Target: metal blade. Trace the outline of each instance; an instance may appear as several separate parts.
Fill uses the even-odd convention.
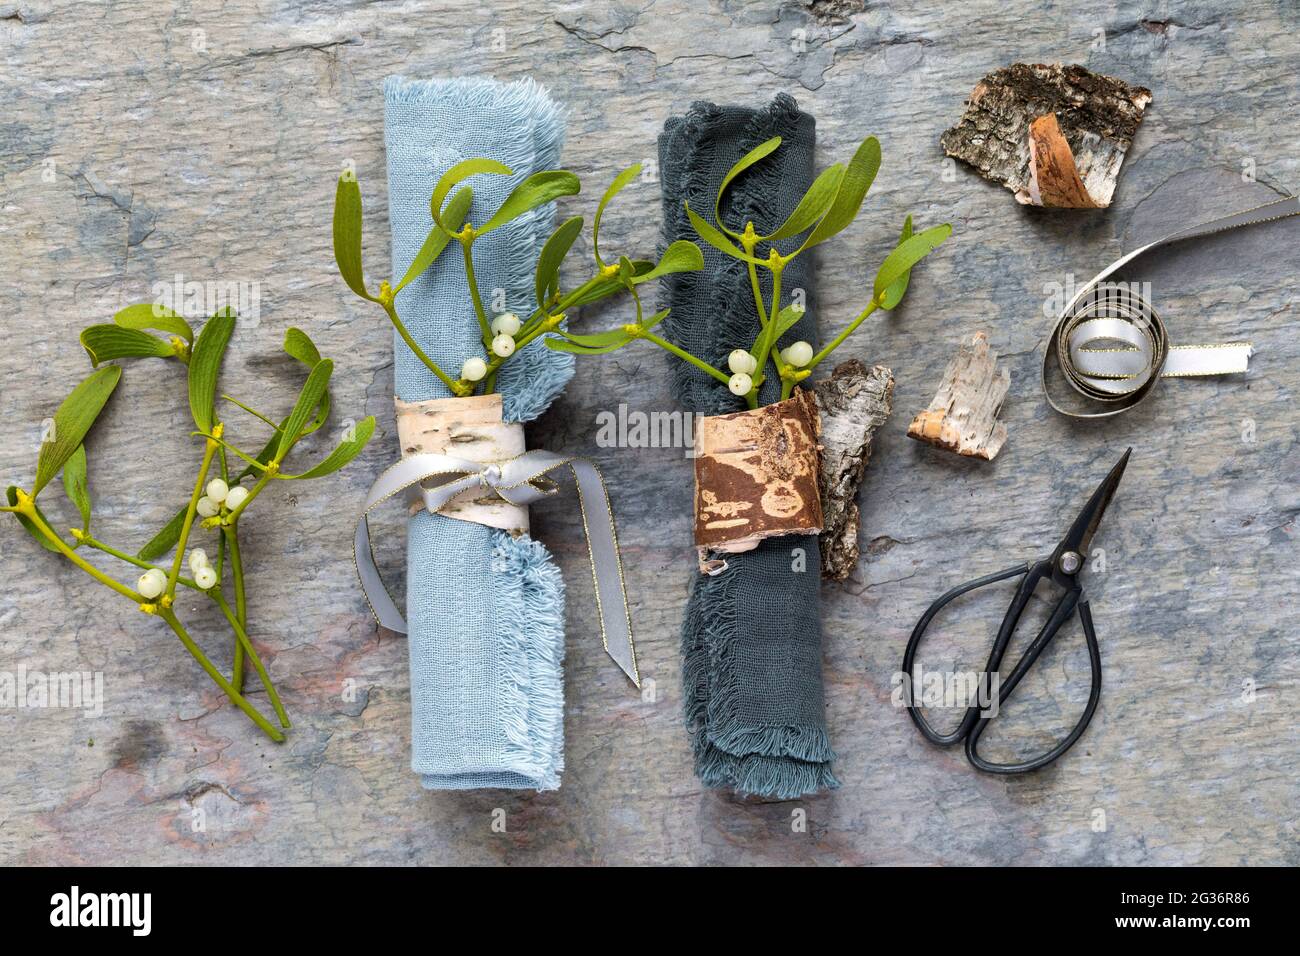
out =
[[[1096,490],[1075,520],[1056,552],[1058,556],[1068,551],[1073,551],[1086,560],[1092,539],[1125,471],[1132,450],[1130,446]]]

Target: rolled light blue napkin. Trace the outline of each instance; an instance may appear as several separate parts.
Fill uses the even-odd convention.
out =
[[[564,585],[559,570],[540,541],[423,511],[409,519],[407,559],[407,614],[412,706],[412,767],[428,789],[512,788],[546,790],[558,788],[563,762]],[[414,81],[392,76],[385,81],[385,119],[393,275],[403,275],[431,229],[430,197],[439,178],[459,160],[492,157],[513,170],[513,176],[475,176],[472,221],[483,222],[522,179],[539,170],[557,168],[564,135],[563,110],[532,80],[504,83],[482,78]],[[466,357],[483,353],[461,257],[454,245],[397,296],[397,309],[417,343],[442,368],[455,375]],[[554,207],[548,203],[475,241],[475,272],[485,299],[503,289],[506,311],[529,315],[533,296],[533,264],[553,225]],[[527,421],[540,416],[573,375],[573,356],[546,349],[539,338],[502,366],[498,379],[506,421]],[[412,402],[449,397],[449,391],[395,335],[394,381],[397,399]]]

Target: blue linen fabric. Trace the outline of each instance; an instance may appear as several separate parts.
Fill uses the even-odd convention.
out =
[[[412,768],[428,789],[512,788],[546,790],[558,788],[563,764],[564,587],[560,572],[540,541],[421,511],[408,521],[407,612],[412,711]],[[482,224],[521,180],[532,173],[557,167],[564,134],[564,113],[543,88],[530,80],[506,83],[484,78],[413,80],[390,76],[385,83],[385,120],[393,274],[402,276],[433,226],[429,201],[439,177],[460,160],[485,156],[506,164],[513,176],[477,175],[469,181],[475,192],[470,220]],[[418,344],[443,369],[455,377],[465,357],[484,354],[459,248],[453,242],[433,266],[398,294],[396,309]],[[505,309],[526,317],[533,309],[533,264],[554,223],[550,203],[477,240],[473,247],[476,276],[486,303],[504,298]],[[573,376],[573,357],[546,349],[539,339],[503,364],[498,380],[506,420],[524,422],[539,416]],[[394,381],[397,398],[409,402],[448,397],[450,392],[395,335]]]

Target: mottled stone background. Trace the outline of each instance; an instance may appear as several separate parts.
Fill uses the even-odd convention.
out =
[[[277,351],[286,326],[302,325],[339,364],[332,442],[349,419],[375,413],[384,431],[340,480],[275,488],[247,536],[253,630],[296,723],[288,744],[270,745],[220,694],[164,628],[40,549],[9,523],[0,539],[0,670],[103,671],[105,714],[92,720],[67,710],[0,710],[0,861],[21,863],[1299,863],[1297,844],[1298,422],[1300,347],[1293,301],[1300,222],[1276,223],[1154,257],[1141,269],[1179,342],[1253,341],[1258,353],[1243,377],[1164,384],[1146,405],[1117,421],[1079,426],[1050,413],[1037,386],[1052,285],[1085,280],[1124,250],[1181,222],[1256,204],[1297,188],[1298,12],[1292,2],[1072,3],[664,0],[617,4],[254,0],[86,3],[0,0],[0,478],[29,485],[43,421],[88,366],[76,333],[172,278],[260,282],[260,322],[244,321],[228,361],[224,390],[271,408],[288,407],[301,376]],[[601,449],[594,438],[600,410],[671,411],[663,357],[640,349],[584,365],[565,398],[531,430],[534,444],[595,457],[615,490],[643,670],[655,682],[656,700],[638,699],[599,647],[577,511],[568,500],[535,510],[535,524],[570,581],[566,775],[558,793],[424,793],[408,770],[409,700],[404,640],[375,629],[353,580],[350,528],[366,486],[393,455],[391,345],[382,314],[349,294],[333,270],[329,222],[339,166],[354,161],[366,195],[367,267],[377,280],[388,265],[381,82],[390,73],[426,76],[477,72],[542,80],[572,111],[565,161],[589,186],[565,211],[586,213],[616,170],[651,156],[663,119],[698,98],[755,103],[786,89],[818,118],[820,161],[844,160],[864,134],[880,136],[885,162],[861,221],[820,253],[821,329],[831,334],[856,312],[906,213],[922,225],[951,220],[955,237],[915,275],[904,307],[866,326],[843,351],[896,370],[896,406],[864,483],[864,558],[854,581],[825,591],[827,705],[843,789],[799,804],[742,802],[698,787],[681,725],[677,629],[689,581],[690,464],[678,449]],[[910,625],[934,596],[956,582],[1047,551],[1091,488],[1128,444],[1133,463],[1097,541],[1106,563],[1087,576],[1106,665],[1103,704],[1083,743],[1051,770],[1016,780],[976,775],[956,752],[929,748],[889,700]],[[1011,61],[1074,61],[1149,87],[1155,94],[1109,211],[1053,214],[1017,206],[1008,192],[944,161],[937,139],[984,72]],[[89,449],[100,532],[134,549],[186,495],[196,459],[179,367],[134,363]],[[951,458],[903,437],[910,414],[926,404],[956,342],[984,327],[1012,367],[1008,445],[993,465]],[[1078,628],[1040,664],[1006,712],[1005,747],[1071,723],[1087,690]],[[977,665],[1009,591],[961,604],[928,663]],[[658,229],[658,186],[632,188],[607,225],[610,247],[649,252]],[[228,640],[207,611],[195,618],[206,647],[227,661]],[[390,577],[400,577],[400,519],[380,556]]]

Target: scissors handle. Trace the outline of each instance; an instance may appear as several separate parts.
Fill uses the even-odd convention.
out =
[[[1090,657],[1091,685],[1088,703],[1081,718],[1063,741],[1046,753],[1032,759],[1009,764],[995,764],[978,755],[978,741],[992,716],[986,716],[978,705],[968,707],[956,729],[946,735],[937,731],[924,719],[919,703],[911,693],[905,698],[909,715],[922,734],[933,743],[945,746],[964,739],[966,753],[971,764],[982,771],[1001,774],[1023,773],[1048,765],[1069,749],[1082,735],[1096,710],[1101,688],[1100,652],[1088,604],[1082,599],[1082,589],[1076,584],[1067,588],[1055,607],[1050,618],[999,688],[999,706],[1007,701],[1024,676],[1076,609],[1079,613]],[[907,644],[902,670],[911,682],[917,652],[924,632],[936,614],[955,598],[972,590],[1018,575],[1024,575],[1003,619],[984,670],[985,675],[997,674],[1020,618],[1038,583],[1045,577],[1053,578],[1053,563],[1048,560],[1016,566],[972,581],[951,590],[935,601],[920,619]]]
[[[981,714],[965,739],[965,751],[969,762],[979,770],[997,774],[1012,774],[1028,772],[1047,766],[1069,750],[1084,733],[1098,706],[1101,690],[1102,674],[1099,644],[1095,632],[1088,602],[1079,598],[1078,592],[1068,592],[1057,605],[1051,619],[1018,662],[1006,681],[1001,684],[999,695],[999,706],[1007,700],[1021,679],[1077,607],[1089,655],[1091,678],[1089,698],[1081,717],[1068,735],[1057,745],[1045,753],[1029,760],[1007,764],[993,763],[982,758],[977,751],[979,738],[991,718]]]
[[[914,671],[915,658],[923,635],[935,616],[951,601],[973,590],[1019,575],[1026,575],[1015,595],[985,669],[986,675],[995,672],[999,665],[1011,632],[1033,590],[1032,586],[1026,588],[1031,567],[1027,562],[971,581],[949,590],[932,603],[915,626],[906,647],[902,668],[904,674],[910,682]],[[948,746],[964,738],[979,718],[980,710],[978,706],[968,708],[957,728],[948,734],[938,732],[925,720],[914,694],[908,694],[905,698],[908,713],[922,735],[937,745]]]

